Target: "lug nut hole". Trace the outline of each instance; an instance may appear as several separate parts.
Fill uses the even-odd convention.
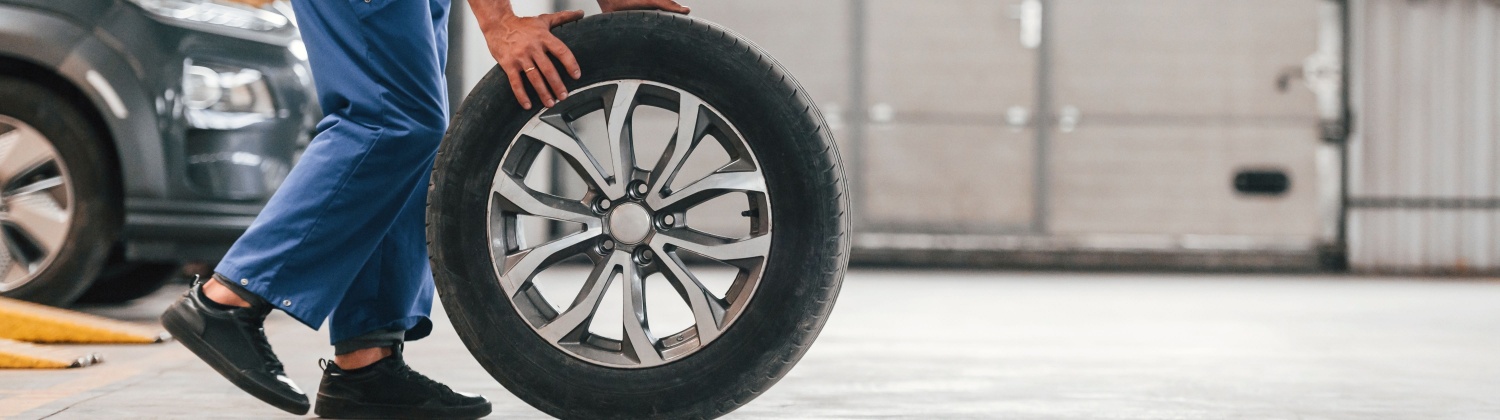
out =
[[[649,190],[649,186],[645,182],[639,181],[635,181],[631,183],[629,188],[629,192],[631,196],[638,199],[644,197],[648,194]]]

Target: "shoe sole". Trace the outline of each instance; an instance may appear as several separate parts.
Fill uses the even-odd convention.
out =
[[[225,378],[242,390],[262,401],[292,414],[305,415],[311,407],[305,402],[290,400],[272,390],[260,385],[233,365],[230,361],[202,339],[177,312],[180,308],[175,303],[161,318],[165,329],[172,334],[174,338]]]
[[[478,419],[490,414],[493,408],[489,402],[473,405],[439,409],[365,403],[344,399],[329,397],[320,393],[316,401],[315,414],[322,418],[337,419],[430,419],[455,420]]]

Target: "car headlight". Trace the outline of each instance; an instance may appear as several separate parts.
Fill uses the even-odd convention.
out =
[[[286,27],[292,22],[282,14],[227,0],[128,0],[147,11],[156,15],[179,20],[259,31],[270,31]]]
[[[223,130],[237,129],[275,117],[276,111],[270,89],[261,72],[256,70],[209,64],[195,64],[190,60],[185,63],[182,100],[186,109],[185,114],[188,123],[196,128]]]

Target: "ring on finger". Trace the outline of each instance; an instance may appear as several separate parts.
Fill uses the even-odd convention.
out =
[[[528,73],[537,69],[536,68],[535,66],[532,67],[527,68],[522,72],[524,73]]]

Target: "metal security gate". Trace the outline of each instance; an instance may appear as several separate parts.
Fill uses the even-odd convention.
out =
[[[1351,0],[1351,101],[1357,113],[1350,143],[1348,238],[1351,269],[1364,272],[1432,273],[1493,275],[1500,272],[1500,2],[1492,0],[1445,0],[1419,1]]]
[[[1338,248],[1341,211],[1342,41],[1341,2],[1318,0],[865,0],[827,1],[766,0],[751,2],[698,2],[693,14],[722,24],[755,40],[800,78],[834,126],[854,188],[856,258],[864,261],[1239,267],[1318,267],[1320,251]],[[594,9],[593,2],[563,1],[560,7]]]

